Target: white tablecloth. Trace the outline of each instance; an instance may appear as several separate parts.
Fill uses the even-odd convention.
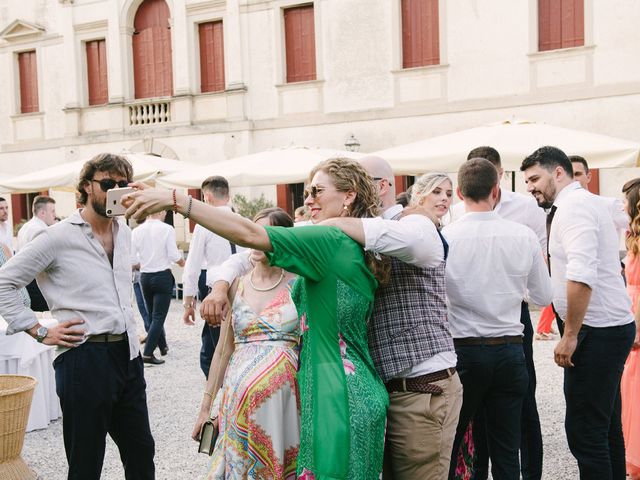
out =
[[[56,391],[54,370],[52,364],[55,348],[40,344],[26,333],[20,333],[8,336],[6,334],[7,323],[0,316],[0,374],[12,374],[27,375],[36,378],[38,382],[35,389],[29,418],[26,431],[30,431],[45,428],[54,420],[61,416],[59,401]],[[55,323],[55,320],[41,318],[40,323],[45,325]]]

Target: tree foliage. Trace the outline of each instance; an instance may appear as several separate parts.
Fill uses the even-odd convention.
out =
[[[262,209],[274,207],[273,203],[265,198],[264,194],[261,194],[259,198],[255,199],[247,199],[244,195],[236,194],[233,198],[233,204],[236,212],[245,217],[251,219]]]

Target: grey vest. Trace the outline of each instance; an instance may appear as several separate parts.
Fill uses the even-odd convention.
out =
[[[454,351],[453,341],[448,324],[445,297],[445,260],[435,268],[422,268],[411,266],[392,257],[392,267],[390,281],[383,287],[379,287],[376,292],[373,311],[368,331],[368,341],[371,355],[377,370],[385,383],[403,372],[441,352]]]

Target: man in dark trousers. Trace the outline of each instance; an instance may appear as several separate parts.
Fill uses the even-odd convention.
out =
[[[61,222],[43,230],[0,269],[0,313],[8,323],[7,334],[25,331],[41,343],[57,346],[54,364],[57,391],[62,406],[64,444],[69,467],[68,480],[96,480],[100,478],[104,458],[106,434],[110,435],[118,447],[124,467],[124,477],[128,480],[154,479],[154,443],[149,426],[144,375],[132,306],[131,261],[131,232],[126,223],[106,216],[106,191],[115,187],[126,187],[133,177],[132,166],[121,156],[109,154],[99,154],[83,166],[77,187],[83,207]],[[43,294],[58,325],[47,329],[39,323],[33,311],[23,306],[18,291],[37,276]]]

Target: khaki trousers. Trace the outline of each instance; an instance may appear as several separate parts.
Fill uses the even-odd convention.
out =
[[[443,393],[439,395],[409,392],[395,392],[390,394],[390,404],[387,417],[387,424],[384,471],[383,480],[446,480],[448,475],[452,449],[462,402],[462,386],[458,373],[448,378],[434,383],[443,389]]]

